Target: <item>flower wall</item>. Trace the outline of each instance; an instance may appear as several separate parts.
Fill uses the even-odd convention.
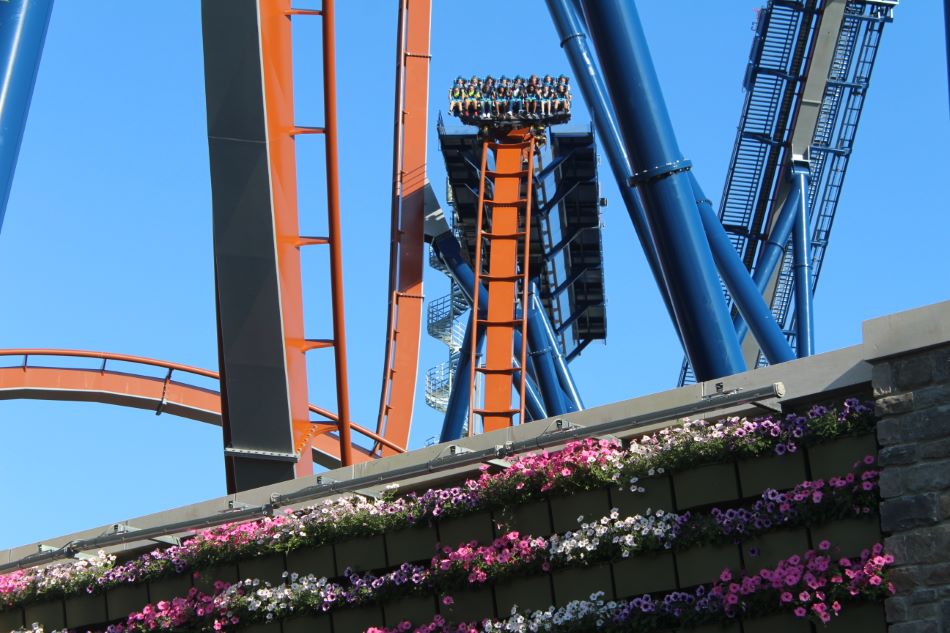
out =
[[[603,438],[573,442],[561,450],[520,456],[502,470],[488,468],[458,486],[373,500],[352,496],[253,522],[209,529],[182,543],[119,563],[110,555],[0,576],[0,624],[3,630],[75,628],[113,631],[224,630],[265,624],[269,630],[400,631],[657,630],[720,624],[750,629],[776,616],[793,625],[845,626],[850,614],[873,613],[889,591],[886,571],[893,559],[881,549],[877,516],[878,476],[871,410],[854,399],[833,410],[815,406],[804,415],[685,422],[624,444]]]

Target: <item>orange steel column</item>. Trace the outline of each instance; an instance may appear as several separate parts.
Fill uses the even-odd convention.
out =
[[[300,255],[298,244],[299,234],[294,127],[293,80],[290,17],[286,14],[290,9],[290,0],[258,0],[264,80],[264,108],[267,126],[267,138],[276,243],[280,303],[282,312],[284,348],[295,450],[300,456],[295,469],[297,477],[313,474],[313,464],[309,438],[313,431],[309,420],[307,372],[305,355],[308,348],[304,327]]]
[[[408,443],[416,386],[423,307],[424,200],[428,123],[427,114],[431,11],[431,0],[399,0],[394,127],[393,184],[388,317],[383,379],[377,433],[404,448]],[[393,454],[392,449],[380,445],[383,454]]]
[[[486,341],[485,362],[481,368],[472,359],[472,380],[474,389],[476,371],[485,374],[483,404],[480,410],[474,408],[474,396],[468,434],[474,433],[474,413],[481,413],[484,433],[512,425],[514,415],[520,415],[519,422],[524,422],[524,371],[519,386],[519,407],[512,408],[513,377],[517,369],[512,360],[515,327],[522,332],[522,348],[517,355],[520,366],[526,363],[526,314],[517,317],[518,299],[518,281],[522,282],[521,305],[526,305],[527,277],[528,271],[531,180],[534,140],[525,130],[514,130],[498,143],[485,143],[482,164],[482,185],[480,189],[479,212],[476,228],[476,288],[483,280],[487,280],[488,302],[485,312],[487,318],[478,320],[485,326]],[[491,200],[485,200],[485,180],[490,177],[493,181],[493,195]],[[487,275],[481,272],[485,244],[489,245]],[[494,170],[487,170],[487,154],[490,147],[495,157]],[[522,196],[522,178],[527,179],[526,198]],[[523,244],[523,258],[519,258],[519,244]],[[476,293],[474,310],[479,310]],[[527,170],[522,164],[527,159]]]

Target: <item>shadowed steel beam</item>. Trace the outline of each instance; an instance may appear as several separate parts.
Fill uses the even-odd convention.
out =
[[[41,58],[54,0],[7,0],[0,3],[0,62],[3,66],[0,88],[0,225],[1,229],[12,184],[17,160]]]
[[[681,154],[672,127],[636,8],[632,2],[624,0],[582,0],[582,5],[591,37],[603,66],[604,77],[634,174],[631,183],[637,186],[645,208],[682,342],[699,380],[708,380],[740,372],[744,367],[740,348],[718,280],[711,252],[705,237],[687,174],[691,164]]]
[[[472,332],[473,322],[471,312],[459,352],[459,358],[455,371],[449,398],[444,417],[442,429],[439,442],[444,442],[456,440],[462,437],[465,422],[468,416],[471,393],[471,383],[468,379],[471,372],[472,350],[472,342],[475,338]],[[485,338],[483,328],[478,332],[475,357],[478,358],[483,352]]]
[[[528,339],[528,350],[534,360],[539,386],[548,412],[552,415],[561,415],[569,411],[561,386],[553,356],[554,351],[547,337],[543,323],[543,311],[539,310],[537,298],[537,283],[531,282],[530,289],[527,335]]]
[[[785,362],[795,358],[786,338],[777,324],[759,289],[743,264],[712,206],[711,201],[706,197],[694,175],[689,173],[704,229],[720,274],[735,302],[736,306],[753,333],[770,364]]]

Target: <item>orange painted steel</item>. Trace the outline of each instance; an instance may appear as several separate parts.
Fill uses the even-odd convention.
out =
[[[518,306],[527,306],[532,184],[535,149],[535,139],[529,129],[518,129],[507,132],[496,142],[486,140],[483,145],[475,246],[475,287],[486,281],[488,296],[485,318],[476,321],[485,328],[486,349],[484,366],[479,367],[476,362],[476,345],[472,344],[471,375],[473,396],[470,400],[469,435],[474,433],[475,414],[480,414],[484,433],[511,426],[517,414],[520,424],[524,422],[526,372],[520,371],[518,408],[513,408],[511,400],[515,374],[527,363],[527,313],[523,308],[518,318]],[[475,388],[477,373],[484,374],[483,407],[476,408]],[[517,356],[518,367],[512,362],[515,327],[521,330],[521,348]],[[493,180],[492,199],[485,199],[487,179]],[[484,249],[488,248],[488,273],[483,272]],[[479,315],[478,293],[474,293],[473,313]],[[494,169],[488,170],[489,150],[494,156]],[[472,328],[474,337],[478,328]]]
[[[342,264],[339,213],[333,1],[326,0],[321,11],[291,9],[290,0],[258,0],[262,62],[264,77],[264,105],[267,127],[268,156],[274,214],[279,284],[284,342],[295,450],[300,456],[295,470],[298,477],[313,474],[312,452],[307,449],[314,434],[314,427],[309,420],[306,351],[333,346],[336,374],[339,441],[339,453],[343,464],[352,463],[343,307]],[[322,128],[296,126],[294,109],[291,18],[295,15],[322,17],[325,122]],[[297,199],[295,137],[303,134],[321,134],[325,137],[329,231],[329,236],[313,238],[300,236]],[[304,325],[300,246],[325,245],[329,248],[333,329],[333,339],[306,339]]]
[[[130,355],[81,350],[26,348],[0,350],[0,357],[24,357],[21,364],[0,368],[0,400],[15,399],[35,399],[92,402],[150,410],[215,425],[221,426],[221,398],[219,392],[171,378],[174,372],[218,380],[220,375],[213,371],[177,363]],[[330,421],[329,425],[308,421],[312,448],[339,459],[339,439],[327,437],[319,438],[337,430],[338,415],[310,403],[307,410]],[[84,358],[104,361],[99,368],[57,367],[29,365],[30,357],[52,358]],[[153,367],[167,371],[164,378],[107,369],[107,362],[120,362]],[[355,423],[351,423],[351,429],[373,442],[385,446],[394,453],[406,452],[404,448]],[[355,463],[374,457],[371,452],[357,448],[353,453]]]
[[[399,0],[394,122],[393,185],[391,220],[389,296],[383,380],[377,429],[378,433],[403,446],[408,443],[416,390],[423,309],[424,196],[426,181],[428,118],[428,91],[431,12],[431,0]]]

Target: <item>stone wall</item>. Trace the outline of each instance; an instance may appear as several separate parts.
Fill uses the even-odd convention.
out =
[[[890,535],[885,542],[887,550],[894,554],[897,564],[892,576],[898,592],[885,603],[891,633],[933,633],[950,630],[950,344],[873,360],[872,383],[880,422],[878,426],[879,456],[881,467],[881,520],[883,532]]]

